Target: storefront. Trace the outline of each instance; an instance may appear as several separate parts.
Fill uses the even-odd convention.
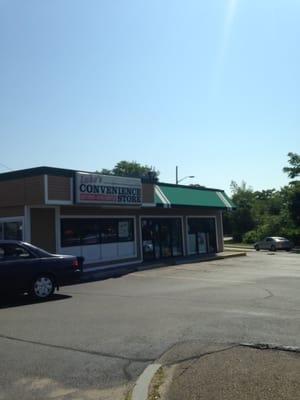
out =
[[[222,211],[234,207],[230,200],[222,190],[193,187],[155,182],[148,179],[125,178],[71,170],[46,167],[39,167],[30,169],[0,174],[0,239],[12,239],[25,240],[52,252],[85,256],[86,264],[97,265],[116,265],[155,260],[163,258],[192,255],[200,255],[223,251]]]

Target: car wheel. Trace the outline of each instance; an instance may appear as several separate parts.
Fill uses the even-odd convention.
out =
[[[273,252],[277,251],[276,250],[276,246],[275,245],[271,245],[270,250]]]
[[[259,245],[255,245],[255,250],[258,251],[260,250]]]
[[[40,275],[33,281],[31,289],[31,294],[34,298],[39,299],[46,299],[50,297],[53,293],[55,289],[55,285],[54,278],[48,275]]]

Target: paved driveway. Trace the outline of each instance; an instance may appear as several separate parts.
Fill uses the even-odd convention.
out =
[[[176,343],[201,339],[204,343],[226,343],[259,342],[300,347],[300,255],[285,253],[252,252],[245,257],[195,264],[188,264],[133,273],[123,277],[65,287],[53,301],[42,303],[30,303],[23,298],[14,299],[9,303],[2,299],[0,314],[0,399],[73,399],[122,399],[126,389],[138,376],[148,364],[159,357]]]

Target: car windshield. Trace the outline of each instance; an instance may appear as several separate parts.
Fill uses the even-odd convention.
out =
[[[273,237],[274,240],[279,241],[283,241],[288,240],[282,237]]]

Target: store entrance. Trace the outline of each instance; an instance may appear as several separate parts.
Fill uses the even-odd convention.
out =
[[[211,217],[204,218],[198,217],[193,218],[188,218],[188,253],[191,254],[198,254],[198,255],[210,253],[217,253],[216,230],[215,219]]]
[[[163,258],[176,256],[180,256],[183,254],[182,243],[182,233],[181,218],[142,218],[142,233],[143,255],[144,261],[148,261]]]

